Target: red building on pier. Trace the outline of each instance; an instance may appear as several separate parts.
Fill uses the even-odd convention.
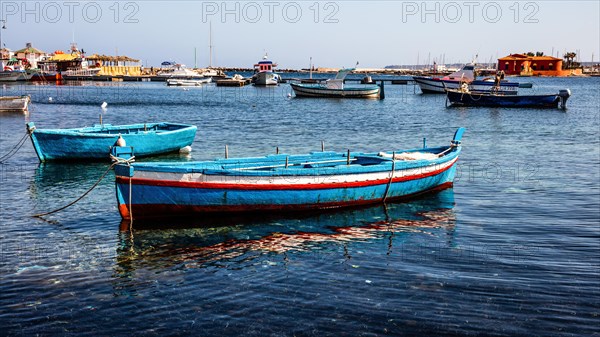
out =
[[[502,70],[507,75],[534,76],[559,76],[580,75],[582,74],[581,69],[563,69],[563,61],[562,59],[549,56],[530,56],[523,54],[512,54],[498,59],[498,70]]]

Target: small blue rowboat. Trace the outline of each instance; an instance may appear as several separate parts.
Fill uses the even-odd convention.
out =
[[[493,107],[516,108],[555,108],[559,107],[565,110],[567,101],[571,94],[569,89],[560,90],[558,94],[536,95],[511,95],[474,93],[466,91],[453,90],[447,89],[447,101],[453,106]]]
[[[138,124],[113,126],[109,124],[95,125],[90,127],[67,129],[37,129],[33,122],[28,122],[26,126],[38,157],[41,162],[52,160],[108,160],[111,148],[121,136],[127,145],[134,148],[137,156],[149,156],[177,151],[192,144],[197,130],[196,126],[184,124],[162,122],[158,123]]]
[[[367,153],[355,153],[319,152],[303,155],[289,155],[281,154],[255,158],[225,159],[205,162],[151,163],[152,162],[115,165],[116,191],[119,212],[124,219],[137,219],[192,215],[199,212],[214,213],[315,210],[371,204],[400,199],[452,186],[456,171],[456,164],[461,150],[460,141],[464,132],[464,128],[459,128],[449,146],[393,152]],[[133,155],[127,147],[114,147],[113,151],[115,156],[125,159]]]

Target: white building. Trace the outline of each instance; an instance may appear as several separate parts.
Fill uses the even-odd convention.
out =
[[[14,54],[17,59],[26,59],[29,63],[32,69],[38,68],[37,62],[42,60],[49,56],[48,54],[36,48],[32,47],[32,43],[26,43],[26,47],[22,49],[15,51]]]

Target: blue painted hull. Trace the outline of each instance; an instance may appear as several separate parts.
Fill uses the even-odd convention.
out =
[[[431,155],[434,159],[406,160],[392,160],[375,154],[355,153],[337,153],[331,152],[297,156],[280,155],[257,158],[219,160],[211,162],[183,163],[136,163],[131,166],[119,165],[115,168],[117,201],[121,216],[125,219],[151,218],[177,216],[190,216],[199,213],[253,212],[266,211],[290,211],[324,209],[364,205],[405,198],[434,190],[452,186],[456,172],[456,165],[461,147],[456,146],[410,150],[406,152]]]
[[[511,96],[496,95],[469,93],[464,93],[456,91],[448,91],[447,96],[450,103],[454,106],[496,107],[513,108],[557,108],[560,102],[560,98],[558,94],[544,95],[533,95]]]
[[[27,125],[34,148],[41,162],[52,160],[109,160],[110,149],[121,135],[128,146],[132,146],[136,152],[136,156],[141,157],[173,152],[193,143],[197,128],[191,125],[170,123],[154,123],[114,126],[106,124],[102,126],[98,125],[91,127],[72,129],[36,129],[34,123],[28,123]]]

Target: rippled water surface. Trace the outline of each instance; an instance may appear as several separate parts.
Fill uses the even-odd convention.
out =
[[[0,168],[0,326],[4,335],[56,334],[95,335],[168,335],[173,334],[275,336],[310,335],[500,335],[587,336],[600,334],[600,78],[531,79],[534,89],[521,89],[521,93],[546,93],[569,87],[573,93],[566,112],[555,110],[444,108],[444,97],[415,94],[412,86],[386,85],[386,100],[335,100],[287,98],[292,89],[286,83],[276,88],[168,88],[160,83],[88,83],[68,85],[5,85],[1,95],[31,93],[33,101],[30,114],[0,114],[0,156],[8,153],[25,133],[25,122],[33,120],[38,128],[78,127],[97,123],[103,101],[108,103],[103,122],[115,124],[167,121],[196,124],[199,128],[191,157],[163,156],[157,160],[201,160],[222,157],[227,143],[231,157],[262,155],[275,152],[302,153],[320,149],[322,139],[328,150],[375,151],[419,147],[426,136],[428,145],[447,145],[457,127],[467,127],[455,187],[408,202],[347,210],[280,216],[204,218],[186,222],[169,221],[135,226],[131,231],[121,222],[116,206],[112,173],[84,199],[64,211],[37,220],[30,215],[64,206],[84,193],[106,170],[108,163],[49,163],[40,165],[29,141]]]

